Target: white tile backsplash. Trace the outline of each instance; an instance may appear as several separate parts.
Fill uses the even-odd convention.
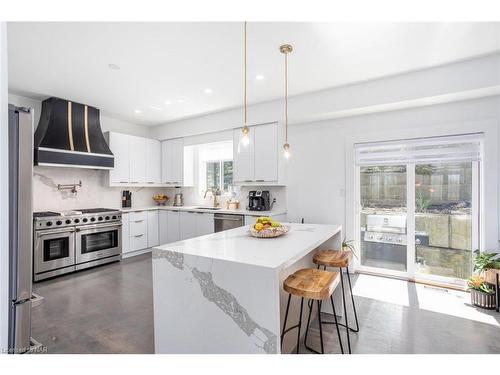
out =
[[[270,190],[271,201],[276,197],[276,202],[273,207],[273,210],[286,210],[287,205],[286,200],[286,187],[281,186],[279,187],[260,187],[255,186],[251,187],[235,187],[236,197],[240,202],[240,208],[245,209],[248,204],[248,192],[254,190]],[[185,187],[181,189],[184,197],[184,203],[186,206],[197,205],[212,205],[213,200],[210,192],[205,199],[198,193],[198,189],[194,187]],[[217,198],[223,208],[225,207],[225,201],[231,197],[229,196],[222,196]]]
[[[151,197],[156,194],[164,193],[173,199],[174,189],[170,188],[133,188],[111,187],[107,187],[107,171],[86,169],[55,167],[48,167],[34,166],[33,189],[33,211],[60,210],[66,210],[84,208],[95,208],[99,207],[110,208],[121,208],[121,198],[123,189],[132,191],[132,207],[143,207],[155,205]],[[60,191],[56,188],[58,184],[70,184],[77,183],[82,180],[82,188],[77,188],[78,192],[74,194],[69,191]]]

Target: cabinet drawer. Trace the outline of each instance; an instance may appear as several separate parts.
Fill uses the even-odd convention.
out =
[[[134,221],[129,223],[130,227],[129,225],[130,236],[134,236],[143,234],[147,234],[147,221],[143,220],[139,221]]]
[[[139,211],[137,212],[130,212],[129,215],[129,220],[130,222],[141,221],[146,221],[147,219],[147,211]]]
[[[148,246],[148,239],[146,234],[141,234],[139,235],[131,235],[130,238],[130,242],[129,246],[131,251],[141,250],[147,248]]]

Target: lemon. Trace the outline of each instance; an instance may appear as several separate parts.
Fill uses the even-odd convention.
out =
[[[264,225],[261,223],[256,223],[254,226],[255,230],[260,231],[263,229]]]

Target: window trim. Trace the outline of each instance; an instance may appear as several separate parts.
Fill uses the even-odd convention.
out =
[[[210,188],[206,185],[207,171],[207,164],[212,163],[219,163],[220,168],[221,172],[219,177],[219,181],[221,188],[221,195],[225,196],[229,196],[231,195],[231,191],[226,191],[222,188],[224,188],[224,178],[223,167],[223,163],[228,162],[232,162],[233,164],[233,169],[234,167],[234,159],[229,159],[225,158],[227,159],[204,160],[205,168],[205,189],[206,189]],[[234,190],[234,171],[233,173],[233,177],[231,185]]]

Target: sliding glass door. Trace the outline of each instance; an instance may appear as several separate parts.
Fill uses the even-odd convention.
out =
[[[465,280],[471,275],[472,252],[479,247],[479,195],[480,137],[470,136],[424,139],[359,145],[356,150],[357,166],[358,215],[357,220],[358,246],[360,250],[358,269],[380,274],[404,277],[443,284],[465,285]]]
[[[477,212],[478,162],[444,162],[446,163],[415,164],[415,212],[414,216],[415,226],[415,275],[419,278],[440,280],[447,279],[457,282],[468,278],[471,274],[472,251],[477,247],[477,230],[473,230],[478,227]]]

